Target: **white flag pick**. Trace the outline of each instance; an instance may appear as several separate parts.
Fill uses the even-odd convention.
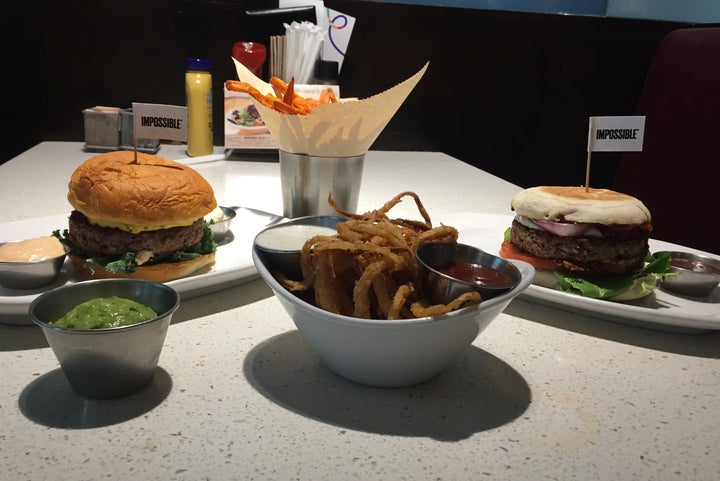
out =
[[[187,142],[187,108],[183,106],[179,106],[159,104],[140,103],[132,102],[133,116],[133,131],[135,139],[140,138],[171,140],[183,142]]]
[[[591,153],[599,151],[613,152],[626,151],[642,151],[644,138],[645,116],[607,116],[603,117],[589,117],[589,124],[587,150],[586,177],[585,188],[589,189],[589,183],[591,159]]]
[[[645,116],[610,116],[606,117],[589,117],[588,151],[642,151],[643,145],[645,122]]]

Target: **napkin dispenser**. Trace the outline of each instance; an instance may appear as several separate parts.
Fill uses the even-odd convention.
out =
[[[96,152],[103,152],[119,150],[135,150],[135,143],[133,125],[133,113],[131,108],[124,109],[116,107],[95,106],[83,110],[84,119],[85,151]],[[137,150],[146,153],[156,154],[160,147],[160,143],[158,139],[137,139]]]
[[[85,150],[116,150],[119,148],[120,116],[120,109],[115,107],[110,107],[97,106],[83,110],[84,120]]]

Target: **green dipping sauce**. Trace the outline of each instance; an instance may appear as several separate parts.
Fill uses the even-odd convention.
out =
[[[150,308],[133,300],[114,296],[113,297],[92,299],[78,305],[58,320],[52,323],[55,326],[78,329],[94,329],[120,327],[139,323],[157,317],[156,313]]]

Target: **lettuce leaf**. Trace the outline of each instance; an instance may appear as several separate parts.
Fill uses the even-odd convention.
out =
[[[670,272],[670,254],[664,253],[656,259],[648,250],[646,257],[646,265],[638,271],[628,274],[610,274],[590,277],[577,275],[556,271],[544,271],[552,274],[558,279],[553,288],[561,291],[599,299],[609,299],[617,297],[631,289],[638,289],[643,294],[649,294],[654,290],[658,282],[668,276],[677,275]],[[504,233],[504,240],[509,242],[511,228],[507,228]]]
[[[559,279],[554,289],[593,298],[604,299],[610,299],[621,295],[632,288],[640,289],[641,294],[650,294],[655,288],[659,280],[674,274],[669,272],[670,264],[670,256],[667,252],[655,259],[648,251],[646,258],[646,264],[644,268],[630,274],[610,274],[598,276],[584,277],[562,272],[552,272]]]

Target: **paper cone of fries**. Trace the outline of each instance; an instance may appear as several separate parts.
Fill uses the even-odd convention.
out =
[[[306,115],[297,115],[281,113],[254,101],[260,115],[278,146],[282,150],[292,153],[326,157],[349,157],[365,154],[427,70],[427,62],[415,75],[385,91],[365,99],[355,100],[343,100],[322,105]],[[273,92],[272,86],[260,79],[242,64],[233,58],[240,81],[248,83],[264,94]]]

